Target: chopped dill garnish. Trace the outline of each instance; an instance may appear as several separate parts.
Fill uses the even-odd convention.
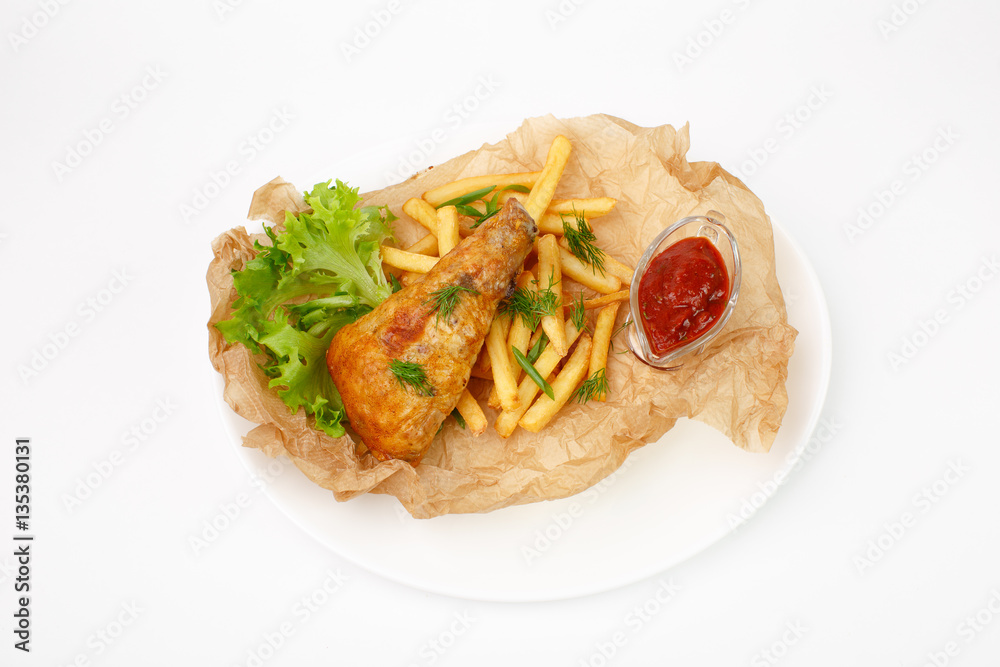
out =
[[[576,299],[573,301],[573,305],[570,311],[570,318],[577,330],[581,332],[585,330],[586,326],[586,311],[584,303],[583,293],[579,292]]]
[[[584,404],[590,400],[595,399],[599,400],[608,393],[609,387],[604,368],[601,368],[585,381],[574,391],[573,395],[579,403]]]
[[[521,287],[516,290],[512,296],[502,301],[500,305],[500,313],[509,315],[512,319],[519,315],[527,327],[533,330],[537,328],[542,317],[555,314],[557,305],[557,295],[549,288],[542,290],[536,291]]]
[[[418,394],[426,396],[433,396],[435,391],[428,379],[425,370],[421,364],[414,362],[409,362],[393,359],[389,365],[389,369],[396,377],[401,386],[406,385],[410,385]]]
[[[578,213],[573,209],[576,222],[575,227],[567,222],[564,213],[562,217],[564,235],[571,253],[583,262],[591,265],[604,276],[605,270],[604,261],[605,255],[604,251],[595,245],[596,236],[582,213]]]
[[[435,323],[439,322],[441,317],[448,318],[454,310],[457,305],[460,298],[460,292],[468,292],[474,295],[481,294],[475,289],[457,285],[446,286],[431,293],[430,297],[424,301],[424,305],[431,302],[434,304],[431,311],[436,313]]]

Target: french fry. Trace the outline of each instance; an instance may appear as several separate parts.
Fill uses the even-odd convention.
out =
[[[472,376],[484,379],[491,380],[494,378],[492,377],[490,359],[487,347],[484,344],[481,348],[476,361],[473,366],[472,372]]]
[[[402,287],[406,287],[412,284],[425,275],[424,273],[418,273],[410,271],[402,271],[399,277],[399,280]]]
[[[438,240],[433,233],[428,233],[422,238],[405,249],[406,252],[431,256],[438,256]]]
[[[494,186],[501,188],[511,185],[518,185],[526,187],[533,187],[542,172],[524,172],[512,174],[496,174],[470,177],[461,179],[432,189],[424,193],[423,197],[433,208],[445,202],[462,196],[488,186]]]
[[[437,222],[439,254],[442,258],[455,247],[460,241],[458,212],[454,206],[445,206],[438,209],[436,213]]]
[[[611,337],[620,304],[620,302],[614,302],[602,308],[597,317],[594,329],[594,333],[587,377],[592,379],[597,372],[606,369]],[[606,401],[606,395],[602,390],[593,397],[597,400]]]
[[[527,352],[529,342],[533,333],[532,329],[527,325],[521,317],[516,317],[511,323],[510,330],[508,336],[508,347],[517,348],[522,354]],[[522,271],[517,280],[516,287],[520,289],[525,289],[532,292],[537,292],[537,285],[534,275],[529,271]]]
[[[494,381],[499,397],[501,405],[504,410],[516,410],[520,405],[511,357],[506,345],[506,334],[503,320],[510,320],[506,317],[501,316],[494,319],[487,337],[486,343],[490,358]]]
[[[410,252],[389,246],[382,245],[381,252],[383,263],[396,268],[417,273],[427,273],[437,262],[439,258]]]
[[[573,352],[561,370],[551,383],[554,399],[550,398],[546,395],[540,395],[518,422],[521,427],[536,433],[547,424],[571,397],[577,386],[586,375],[588,370],[592,345],[591,337],[585,333],[580,336]]]
[[[540,175],[532,188],[525,206],[529,214],[536,221],[540,219],[548,207],[569,157],[571,150],[571,145],[568,139],[561,135],[557,135],[553,141],[549,149],[546,160]]]
[[[634,275],[634,270],[630,267],[615,259],[609,255],[605,254],[605,267],[606,271],[619,277],[623,285],[629,285]]]
[[[564,214],[571,216],[580,214],[589,219],[608,214],[617,203],[616,199],[608,197],[593,198],[552,199],[544,215],[550,214],[558,218]],[[501,193],[497,203],[502,205],[512,198],[516,199],[525,205],[529,195],[525,193],[509,190]]]
[[[559,246],[558,251],[562,274],[567,276],[586,287],[603,294],[608,294],[618,291],[621,287],[621,279],[607,271],[602,275],[597,272],[593,265],[585,263],[572,254],[565,247]]]
[[[481,435],[485,431],[487,423],[485,415],[481,407],[467,388],[462,393],[457,404],[456,408],[464,420],[469,431],[475,436]]]
[[[584,301],[584,309],[589,310],[597,308],[601,308],[615,302],[628,301],[630,297],[630,292],[628,288],[622,290]]]
[[[523,318],[515,317],[511,322],[507,338],[507,349],[516,348],[522,353],[526,353],[533,332],[524,322]],[[522,271],[517,280],[517,288],[533,291],[537,291],[533,274],[529,271]],[[494,385],[488,398],[488,405],[496,409],[501,407],[497,387]],[[519,381],[521,372],[520,367],[512,364],[515,382]]]
[[[581,214],[588,218],[604,216],[611,211],[617,203],[616,199],[608,197],[599,197],[597,198],[581,198],[575,199],[551,200],[546,212],[557,214],[566,214],[570,216]]]
[[[432,234],[437,236],[437,214],[435,208],[426,201],[420,198],[411,198],[404,203],[402,208],[405,213],[423,226]]]
[[[539,234],[551,234],[560,236],[564,235],[563,216],[547,212],[535,221],[539,230]],[[566,222],[576,228],[577,222],[572,216],[566,216]]]
[[[567,354],[568,348],[565,338],[562,304],[562,270],[560,260],[560,249],[554,235],[544,235],[537,240],[538,257],[538,279],[540,283],[540,290],[548,289],[556,294],[556,302],[555,314],[543,316],[541,323],[542,327],[556,351],[562,355]]]
[[[541,391],[537,384],[529,377],[525,376],[521,381],[518,387],[518,394],[521,406],[516,410],[501,412],[495,423],[495,428],[500,436],[505,438],[510,436],[516,428],[520,419],[528,409],[537,394]],[[555,352],[551,345],[545,348],[533,365],[538,373],[546,379],[551,374],[563,357]],[[565,336],[570,346],[575,342],[580,333],[572,321],[566,321],[565,326]]]

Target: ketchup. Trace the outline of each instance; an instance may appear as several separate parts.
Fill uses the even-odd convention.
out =
[[[723,313],[730,295],[729,279],[723,259],[713,244],[703,237],[690,237],[674,243],[655,257],[649,264],[640,281],[638,297],[642,323],[653,353],[660,356],[699,337],[708,330]]]

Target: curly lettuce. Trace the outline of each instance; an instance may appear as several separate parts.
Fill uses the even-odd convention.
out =
[[[240,343],[267,358],[261,366],[278,394],[293,413],[301,408],[315,419],[315,426],[335,438],[344,434],[344,407],[325,364],[325,353],[336,331],[370,311],[393,292],[383,272],[379,248],[384,240],[392,236],[391,223],[397,218],[385,207],[359,206],[359,191],[337,180],[332,189],[329,182],[317,184],[304,198],[313,211],[286,215],[283,231],[264,226],[271,245],[255,244],[255,257],[247,262],[243,270],[232,272],[237,295],[232,316],[216,325],[228,343]]]

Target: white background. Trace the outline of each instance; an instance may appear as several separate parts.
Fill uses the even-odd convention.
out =
[[[283,665],[695,665],[996,665],[1000,653],[1000,529],[996,518],[1000,453],[997,431],[998,222],[1000,7],[988,1],[711,2],[358,2],[74,2],[6,1],[0,19],[1,283],[4,287],[0,516],[13,516],[14,438],[32,438],[32,653],[13,650],[14,546],[0,548],[0,665],[215,665]],[[833,376],[822,418],[833,435],[739,531],[671,570],[616,590],[565,601],[496,604],[423,592],[382,578],[335,555],[296,527],[250,481],[223,427],[206,350],[208,302],[204,281],[212,237],[243,222],[252,190],[278,174],[306,188],[314,177],[339,177],[367,187],[383,184],[350,175],[351,158],[387,141],[412,140],[411,155],[436,127],[448,133],[414,168],[439,162],[481,141],[474,129],[548,113],[564,117],[607,112],[641,125],[691,123],[691,160],[714,160],[744,179],[810,258],[827,294],[833,330]],[[192,545],[209,523],[236,506],[240,512],[202,549]],[[72,508],[66,502],[100,469],[107,474]],[[306,617],[295,606],[314,594],[324,602]],[[343,580],[335,593],[318,595],[330,572]],[[668,602],[655,599],[664,583],[677,589]]]

